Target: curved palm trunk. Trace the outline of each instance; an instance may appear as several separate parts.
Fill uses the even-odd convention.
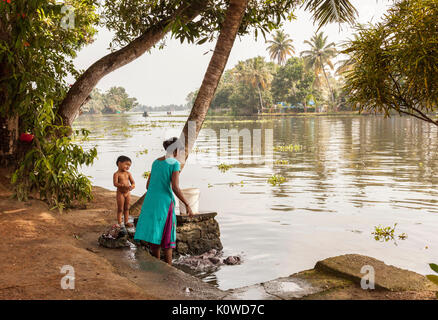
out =
[[[332,99],[333,104],[335,100],[334,98],[334,94],[330,85],[329,82],[324,66],[322,64],[322,68],[327,84],[327,85],[329,89],[330,94]]]
[[[103,57],[91,65],[75,82],[60,105],[58,113],[62,120],[64,125],[71,126],[73,122],[79,113],[80,109],[93,89],[104,76],[136,59],[152,48],[155,44],[165,36],[168,31],[165,27],[176,18],[182,16],[181,21],[185,23],[194,19],[202,10],[207,3],[195,1],[191,5],[179,8],[173,15],[164,19],[159,23],[151,27],[147,30],[139,37],[124,47]]]
[[[220,79],[224,70],[242,20],[243,15],[248,4],[248,0],[231,0],[226,13],[225,19],[218,38],[214,51],[195,101],[190,114],[187,120],[180,137],[185,144],[185,152],[183,152],[179,159],[181,163],[181,170],[183,169],[189,154],[192,149],[206,116],[209,107],[213,98]],[[134,215],[139,213],[141,209],[145,195],[144,195],[131,206],[130,213]]]
[[[263,102],[261,94],[260,86],[258,84],[257,86],[259,97],[261,110],[259,111],[263,112]]]

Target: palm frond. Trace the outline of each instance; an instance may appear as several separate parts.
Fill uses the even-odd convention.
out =
[[[303,6],[305,6],[305,10],[311,11],[313,16],[314,22],[318,22],[318,30],[323,26],[329,23],[337,22],[338,23],[342,23],[346,22],[352,24],[355,22],[355,19],[358,14],[357,9],[353,6],[349,0],[304,0]]]

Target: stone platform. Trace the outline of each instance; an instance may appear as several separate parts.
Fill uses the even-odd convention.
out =
[[[213,249],[222,250],[223,246],[220,240],[220,232],[219,225],[215,218],[217,214],[216,212],[200,212],[192,217],[176,215],[177,221],[176,250],[174,250],[174,255],[200,255]],[[138,218],[134,218],[134,223],[136,226]]]

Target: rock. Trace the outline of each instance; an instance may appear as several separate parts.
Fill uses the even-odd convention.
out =
[[[176,250],[174,250],[174,256],[185,255],[200,255],[213,249],[218,250],[222,250],[222,244],[220,240],[220,234],[219,225],[214,218],[218,213],[213,212],[205,213],[196,214],[192,217],[177,215],[177,223]]]
[[[210,257],[209,259],[214,265],[215,263],[215,265],[220,263],[221,261],[219,258],[215,257]]]
[[[370,266],[374,269],[375,281],[375,288],[393,291],[419,291],[426,290],[430,285],[425,277],[414,272],[387,265],[384,262],[371,257],[354,254],[348,254],[330,258],[317,262],[314,269],[324,272],[330,273],[342,278],[348,279],[359,285],[362,278],[368,271],[361,272],[363,266]]]
[[[98,238],[98,242],[101,246],[109,248],[118,248],[129,247],[129,243],[127,242],[128,238],[128,234],[125,228],[116,224],[112,226]]]
[[[233,265],[240,264],[241,262],[241,260],[239,256],[231,256],[227,257],[224,261],[225,264],[229,265]]]
[[[119,238],[118,239],[108,238],[101,235],[98,239],[98,243],[102,246],[108,248],[121,248],[128,247],[130,246],[128,242],[128,237],[127,235]]]

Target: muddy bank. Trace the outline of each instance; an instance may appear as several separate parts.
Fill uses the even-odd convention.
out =
[[[433,299],[435,295],[434,290],[438,290],[425,281],[423,276],[402,269],[390,269],[388,275],[396,274],[397,278],[385,277],[386,281],[376,279],[376,290],[366,291],[361,289],[357,268],[351,266],[352,259],[358,263],[375,263],[379,271],[386,270],[387,266],[368,257],[358,256],[343,258],[336,257],[322,265],[318,263],[315,269],[304,271],[287,277],[248,287],[225,291],[220,290],[196,278],[151,257],[145,251],[126,249],[109,249],[98,246],[97,239],[106,228],[115,222],[115,199],[114,192],[98,187],[93,188],[94,200],[84,209],[69,210],[60,215],[57,211],[50,211],[45,203],[34,199],[24,202],[19,202],[10,198],[11,194],[4,172],[0,177],[0,257],[0,299]],[[59,272],[63,265],[71,265],[75,271],[75,290],[65,290],[61,288],[61,280],[64,275]],[[402,278],[409,279],[405,287],[391,287],[391,282],[400,286]],[[347,264],[351,269],[341,267]]]

